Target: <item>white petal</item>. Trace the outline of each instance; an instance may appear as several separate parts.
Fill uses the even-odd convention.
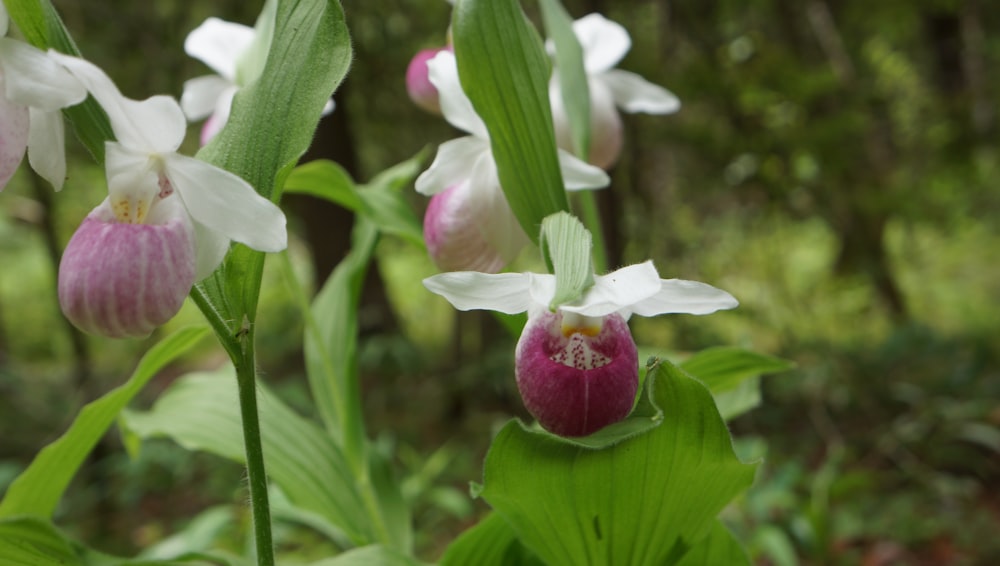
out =
[[[475,136],[482,139],[488,139],[488,133],[485,125],[474,109],[471,102],[462,89],[458,73],[457,64],[454,53],[448,50],[442,50],[433,58],[428,61],[427,65],[430,81],[438,89],[441,111],[446,120],[454,126]]]
[[[218,100],[225,90],[233,86],[231,82],[216,75],[207,75],[185,81],[182,96],[180,102],[183,111],[188,120],[195,121],[208,117],[215,109]]]
[[[660,278],[651,260],[643,263],[624,267],[609,274],[596,276],[594,284],[576,304],[559,306],[561,310],[593,317],[604,316],[616,312],[622,312],[626,318],[631,311],[631,306],[653,297],[661,289]]]
[[[237,61],[254,40],[255,32],[253,28],[241,24],[225,21],[214,17],[210,17],[188,35],[185,41],[184,48],[187,54],[200,60],[230,82],[235,82]]]
[[[28,153],[29,163],[34,171],[50,183],[58,191],[62,189],[66,176],[65,139],[63,116],[59,110],[46,111],[35,108],[29,108],[30,119],[28,145]]]
[[[680,313],[702,315],[738,306],[738,302],[731,294],[704,283],[675,279],[661,280],[661,288],[656,294],[633,305],[628,309],[633,313],[642,316],[654,316],[659,314]]]
[[[419,176],[415,183],[416,190],[420,193],[429,196],[440,192],[450,187],[466,181],[472,176],[476,164],[486,155],[493,161],[488,142],[473,136],[466,136],[461,138],[450,140],[440,145],[435,158],[430,167]]]
[[[488,309],[508,314],[514,314],[526,311],[533,304],[529,291],[530,279],[527,274],[514,273],[488,274],[468,271],[439,274],[423,280],[424,286],[432,292],[442,296],[458,310]]]
[[[227,237],[259,251],[274,252],[283,250],[287,245],[286,221],[284,214],[278,206],[261,196],[244,180],[229,172],[196,159],[176,154],[165,156],[165,174],[184,202],[186,208],[194,220]]]
[[[86,98],[86,90],[82,84],[64,68],[44,52],[25,43],[11,39],[0,38],[0,67],[7,78],[6,83],[7,98],[19,104],[51,111],[78,104]]]
[[[676,96],[661,86],[649,82],[637,74],[617,69],[612,69],[600,75],[599,79],[610,89],[616,103],[623,111],[631,113],[665,114],[674,113],[680,109],[680,101]]]
[[[584,63],[586,71],[591,74],[605,71],[614,67],[625,55],[631,47],[631,39],[624,27],[596,13],[592,13],[574,22],[573,29],[580,43],[584,53]]]
[[[230,247],[230,239],[198,222],[192,222],[195,232],[196,255],[195,278],[196,282],[203,280],[214,272],[222,262]]]
[[[600,168],[586,163],[564,150],[559,149],[558,154],[560,166],[566,189],[571,191],[576,190],[604,188],[610,183],[610,179],[606,172]]]
[[[173,98],[161,95],[138,101],[124,97],[111,80],[101,69],[87,61],[50,50],[49,55],[63,65],[81,82],[107,113],[118,142],[132,150],[153,153],[167,153],[175,151],[183,140],[186,130],[186,121],[179,105]]]

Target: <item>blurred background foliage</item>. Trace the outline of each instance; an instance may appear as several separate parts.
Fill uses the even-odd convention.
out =
[[[706,281],[739,297],[741,308],[707,317],[676,316],[633,321],[638,342],[670,356],[717,344],[737,345],[792,359],[798,369],[764,379],[764,405],[731,424],[745,456],[765,458],[756,486],[724,516],[761,564],[996,564],[1000,553],[1000,272],[998,115],[1000,92],[1000,14],[985,0],[615,0],[565,0],[575,18],[599,10],[632,33],[633,47],[621,65],[677,93],[683,109],[671,117],[626,116],[626,150],[600,199],[612,265],[654,258],[662,275]],[[477,480],[491,431],[511,415],[524,416],[512,379],[512,339],[491,317],[455,313],[418,283],[435,271],[421,248],[386,239],[366,288],[361,359],[368,429],[397,450],[408,496],[418,501],[419,550],[428,560],[486,507],[465,497],[466,481]],[[64,191],[55,195],[23,168],[0,200],[0,490],[47,443],[62,433],[80,406],[120,383],[152,340],[115,342],[81,336],[65,323],[54,301],[57,254],[84,215],[104,197],[103,173],[80,146],[70,143],[70,178]],[[414,52],[445,43],[450,6],[438,0],[344,0],[356,52],[353,68],[337,95],[337,111],[322,121],[309,157],[335,158],[359,181],[456,134],[442,119],[420,112],[406,97],[403,74]],[[239,467],[163,442],[130,461],[113,434],[100,445],[65,502],[58,519],[72,533],[109,552],[129,553],[169,535],[202,509],[245,500]],[[86,56],[109,71],[125,94],[138,98],[163,92],[180,95],[182,81],[208,71],[182,51],[184,36],[210,14],[252,25],[259,3],[228,0],[194,3],[175,0],[78,2],[53,0]],[[258,336],[264,378],[301,411],[310,412],[301,361],[301,322],[277,271],[267,270]],[[322,281],[345,252],[352,218],[336,207],[297,196],[285,200],[293,235],[290,253],[303,281]],[[222,353],[206,344],[196,356],[156,379],[144,393],[144,404],[185,370],[218,365]],[[307,531],[278,532],[280,543],[309,557],[322,553]],[[170,326],[200,322],[198,311],[188,306]],[[230,543],[243,545],[235,528]]]

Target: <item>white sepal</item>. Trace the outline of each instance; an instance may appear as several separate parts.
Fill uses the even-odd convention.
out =
[[[192,222],[194,228],[196,247],[195,282],[199,282],[213,273],[223,261],[230,247],[230,239],[224,235],[217,232],[198,222]]]

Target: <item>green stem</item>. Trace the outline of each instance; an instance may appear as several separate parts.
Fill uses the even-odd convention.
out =
[[[594,191],[575,191],[584,226],[591,232],[593,243],[593,251],[592,255],[595,273],[602,274],[607,272],[609,268],[608,264],[605,238]]]
[[[236,368],[245,448],[253,529],[259,566],[274,566],[274,558],[266,473],[263,454],[256,396],[256,374],[254,356],[253,335],[248,321],[246,320],[238,338],[241,342],[242,354]]]

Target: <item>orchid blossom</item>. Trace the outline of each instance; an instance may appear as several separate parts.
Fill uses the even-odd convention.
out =
[[[65,137],[61,109],[78,104],[86,98],[86,90],[77,80],[40,50],[23,42],[5,37],[9,24],[9,18],[5,8],[0,1],[0,191],[4,188],[17,169],[26,151],[32,168],[58,191],[62,188],[66,176]]]
[[[454,54],[446,49],[427,62],[430,80],[440,93],[440,107],[447,121],[470,135],[443,143],[430,167],[416,179],[416,191],[432,197],[424,221],[425,238],[431,257],[441,270],[471,270],[496,272],[513,259],[529,240],[510,208],[502,191],[491,149],[488,131],[461,87]],[[601,169],[587,164],[561,150],[559,159],[563,177],[569,190],[597,188],[608,185],[609,179]]]
[[[473,272],[444,273],[425,279],[424,284],[429,290],[444,297],[459,310],[486,309],[512,314],[528,311],[528,321],[517,344],[515,355],[515,372],[518,388],[528,411],[549,431],[564,436],[585,436],[626,417],[632,408],[638,386],[638,356],[627,322],[631,315],[650,316],[669,313],[707,314],[739,305],[729,293],[700,282],[660,278],[651,261],[622,268],[607,275],[595,275],[593,284],[578,301],[550,308],[556,288],[555,275],[527,273],[488,274]]]
[[[192,284],[210,274],[221,262],[232,239],[259,251],[276,252],[286,248],[285,216],[278,206],[261,196],[241,178],[208,163],[176,153],[187,131],[183,112],[175,99],[159,95],[140,101],[125,98],[102,70],[87,61],[50,51],[49,55],[75,76],[105,110],[117,140],[106,142],[106,169],[109,197],[90,214],[67,246],[60,269],[59,294],[62,308],[73,323],[87,331],[112,336],[143,336],[177,312]]]
[[[185,82],[180,105],[189,121],[195,121],[208,118],[202,129],[201,142],[204,146],[221,130],[228,120],[233,98],[238,90],[256,79],[263,68],[263,61],[247,60],[256,53],[252,47],[258,39],[256,29],[210,16],[186,37],[184,47],[187,54],[201,61],[217,73],[194,78]],[[334,103],[331,98],[323,109],[324,115],[333,111]]]
[[[606,169],[616,162],[620,154],[623,141],[621,119],[615,107],[629,113],[667,114],[675,112],[681,107],[678,98],[667,90],[646,80],[637,74],[614,68],[630,49],[631,41],[629,34],[622,26],[594,12],[574,22],[573,28],[582,48],[590,99],[591,141],[586,161]],[[558,145],[566,149],[572,149],[571,133],[557,73],[553,73],[549,91]]]

